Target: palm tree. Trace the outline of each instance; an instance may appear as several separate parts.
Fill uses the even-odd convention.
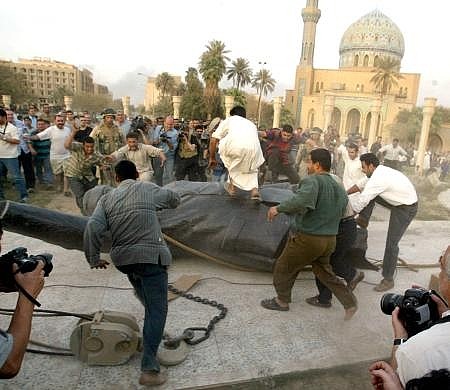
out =
[[[175,87],[175,81],[173,77],[167,72],[163,72],[157,76],[155,83],[156,88],[160,91],[161,97],[165,97],[171,94]]]
[[[252,83],[252,87],[256,88],[258,95],[259,93],[258,102],[258,106],[257,110],[258,114],[258,119],[257,123],[260,124],[261,114],[261,101],[262,95],[266,96],[270,92],[274,90],[276,82],[271,76],[271,74],[269,70],[263,68],[255,74]]]
[[[248,60],[242,58],[238,58],[232,62],[232,66],[227,69],[227,80],[233,79],[233,89],[235,86],[238,91],[241,89],[239,88],[251,83],[252,73]]]
[[[399,71],[400,64],[398,60],[393,59],[389,57],[381,58],[376,68],[372,71],[377,73],[371,78],[370,82],[374,84],[376,90],[379,91],[382,97],[388,93],[392,87],[398,85],[398,80],[403,78]]]
[[[211,40],[206,46],[206,51],[201,55],[199,63],[199,71],[205,83],[204,95],[209,119],[220,112],[220,96],[219,83],[226,71],[226,62],[230,60],[226,55],[229,51],[225,49],[225,45],[223,42],[216,40]]]

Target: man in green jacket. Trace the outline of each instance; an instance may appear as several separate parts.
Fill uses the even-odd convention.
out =
[[[344,189],[333,179],[329,173],[331,165],[331,156],[327,149],[318,148],[312,150],[307,158],[307,164],[309,176],[302,180],[297,191],[293,197],[277,206],[271,207],[268,211],[268,221],[271,222],[280,212],[290,215],[293,219],[290,236],[282,252],[275,265],[273,275],[273,283],[277,294],[274,298],[262,300],[261,305],[265,308],[271,310],[288,311],[291,300],[291,291],[299,272],[307,265],[311,265],[313,272],[321,282],[329,288],[343,305],[345,310],[345,320],[349,320],[357,310],[357,301],[355,296],[333,272],[329,262],[335,247],[339,223],[345,211],[348,199]]]

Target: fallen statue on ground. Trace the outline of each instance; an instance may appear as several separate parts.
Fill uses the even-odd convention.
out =
[[[178,208],[158,211],[160,223],[169,245],[192,249],[208,258],[238,267],[271,272],[274,263],[284,245],[284,241],[289,231],[289,218],[283,214],[273,222],[269,223],[266,218],[267,208],[293,196],[291,188],[288,184],[262,186],[260,190],[263,202],[260,204],[243,197],[230,198],[220,183],[203,183],[184,181],[177,181],[166,186],[181,195],[181,203]],[[0,205],[0,213],[3,217],[2,223],[6,230],[32,237],[69,249],[83,250],[83,234],[88,218],[29,205],[3,201]],[[356,243],[348,257],[357,268],[374,268],[365,258],[365,252],[367,248],[367,232],[360,231],[363,235]],[[87,214],[91,214],[99,198],[111,188],[105,186],[98,186],[84,194],[84,208]],[[111,242],[107,239],[102,250],[108,253]]]

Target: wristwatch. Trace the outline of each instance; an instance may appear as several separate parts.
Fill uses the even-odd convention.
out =
[[[400,345],[406,342],[408,340],[405,338],[397,338],[393,340],[393,345],[396,346]]]

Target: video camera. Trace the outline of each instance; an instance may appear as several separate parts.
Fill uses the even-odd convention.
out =
[[[144,119],[142,116],[137,116],[131,122],[130,129],[130,133],[131,131],[136,132],[138,129],[145,130],[146,126]]]
[[[391,293],[384,294],[381,299],[380,304],[382,312],[388,315],[392,315],[393,310],[398,306],[400,308],[399,317],[403,322],[409,338],[410,337],[432,326],[440,318],[436,303],[432,300],[431,296],[435,295],[440,298],[439,294],[433,290],[429,291],[421,288],[412,288],[406,290],[404,295]]]
[[[11,292],[18,291],[14,276],[12,265],[17,264],[18,268],[18,272],[24,273],[31,272],[35,269],[38,264],[38,260],[44,262],[44,276],[48,277],[53,268],[52,260],[53,255],[46,253],[33,256],[34,255],[28,255],[26,247],[18,247],[5,254],[0,257],[0,292]]]

